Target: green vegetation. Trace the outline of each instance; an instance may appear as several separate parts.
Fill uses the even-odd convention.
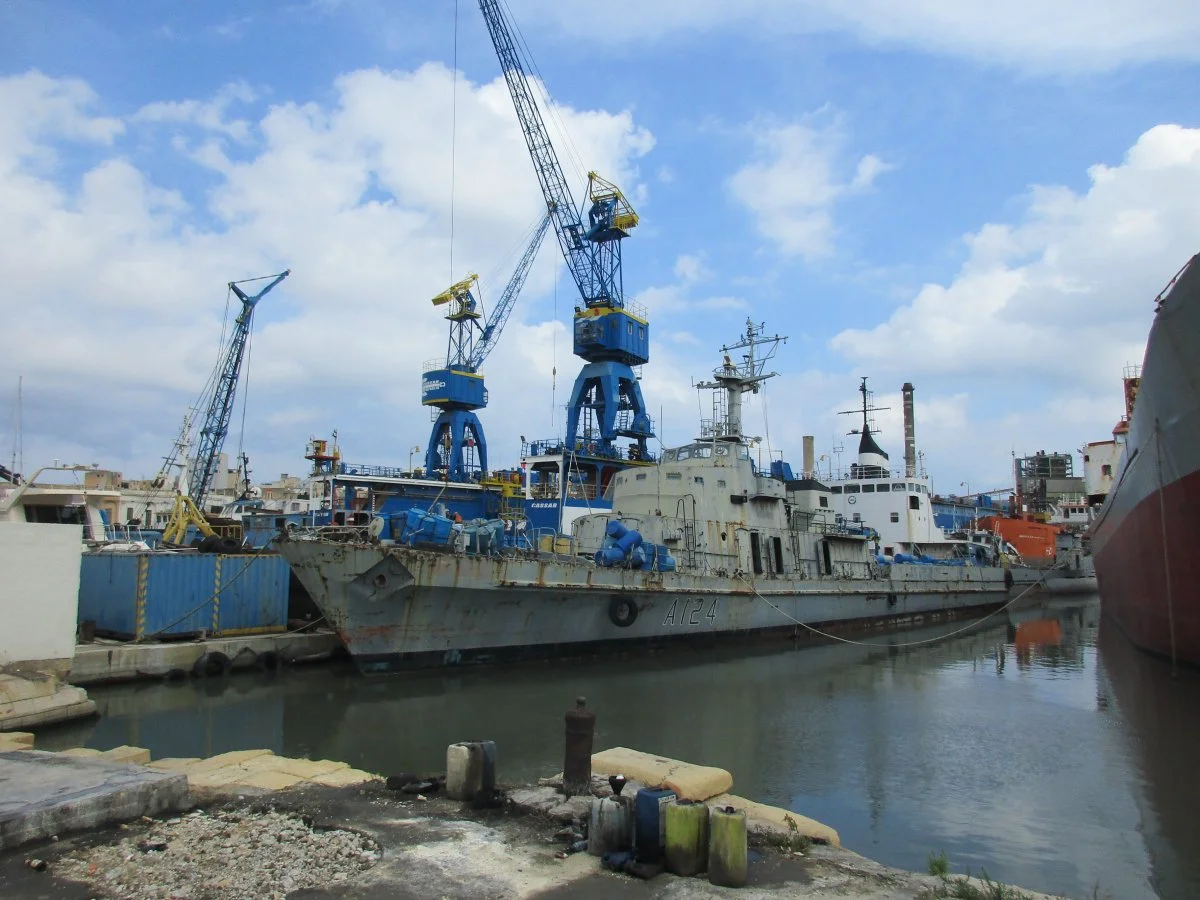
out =
[[[954,900],[1031,900],[1031,895],[1016,888],[992,881],[983,869],[977,877],[983,886],[977,885],[971,881],[971,874],[968,870],[965,876],[951,877],[945,874],[938,873],[942,879],[942,885],[934,891],[933,897],[938,899],[947,898]],[[933,866],[933,856],[931,855],[931,870]]]
[[[928,857],[928,871],[931,875],[944,877],[949,874],[949,864],[948,859],[944,850],[935,853],[931,852]]]
[[[808,849],[814,843],[808,836],[800,834],[796,821],[789,815],[785,815],[784,820],[788,828],[788,834],[771,833],[763,836],[764,842],[785,852],[800,852]]]

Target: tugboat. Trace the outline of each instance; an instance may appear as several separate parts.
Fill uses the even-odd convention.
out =
[[[829,487],[813,477],[791,478],[790,467],[776,463],[765,473],[755,464],[741,418],[742,397],[778,374],[764,369],[784,338],[764,336],[763,327],[748,323],[744,336],[722,350],[723,362],[698,388],[714,392],[714,419],[703,421],[696,440],[664,451],[656,464],[628,468],[611,476],[607,492],[610,508],[575,518],[570,533],[520,549],[504,544],[501,519],[456,522],[432,509],[413,508],[403,516],[377,517],[366,527],[299,529],[281,535],[276,545],[364,673],[535,658],[590,655],[611,650],[689,642],[712,645],[723,640],[771,635],[794,637],[879,626],[905,627],[983,612],[1006,601],[1005,570],[973,559],[933,560],[884,557],[873,530],[833,519]]]

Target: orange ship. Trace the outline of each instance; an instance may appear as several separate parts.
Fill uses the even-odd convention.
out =
[[[1050,564],[1054,562],[1056,553],[1056,536],[1060,530],[1058,526],[1026,519],[996,516],[986,516],[979,519],[979,527],[999,536],[1014,547],[1025,563],[1032,565]]]

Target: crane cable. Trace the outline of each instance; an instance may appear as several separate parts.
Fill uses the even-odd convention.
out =
[[[450,278],[451,283],[455,282],[454,260],[455,216],[456,146],[457,116],[457,49],[458,27],[458,0],[455,0],[454,7],[452,80],[452,123],[450,173],[450,241],[449,256]]]

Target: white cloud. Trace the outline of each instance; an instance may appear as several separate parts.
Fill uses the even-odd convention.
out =
[[[222,87],[211,100],[156,101],[144,106],[131,117],[133,123],[165,123],[192,124],[205,131],[219,133],[239,142],[246,142],[250,136],[250,123],[244,119],[227,119],[228,108],[235,104],[249,104],[257,100],[257,93],[248,85],[243,82],[235,82]]]
[[[739,297],[720,295],[697,296],[694,287],[711,279],[713,274],[705,262],[702,255],[692,254],[681,254],[675,261],[674,273],[678,281],[673,284],[650,286],[637,293],[630,301],[632,306],[645,308],[657,327],[668,333],[675,322],[679,322],[702,311],[741,310],[747,307],[746,301]]]
[[[936,393],[951,385],[965,385],[970,392],[969,421],[950,431],[955,447],[992,472],[1006,472],[1005,454],[1043,449],[1072,450],[1088,440],[1104,439],[1120,411],[1119,382],[1124,365],[1141,361],[1156,294],[1197,249],[1200,213],[1193,199],[1200,194],[1200,130],[1162,124],[1143,133],[1118,166],[1096,165],[1089,170],[1090,186],[1080,194],[1059,186],[1031,189],[1024,217],[1017,225],[987,224],[965,238],[967,257],[955,279],[947,285],[928,284],[877,327],[842,331],[831,343],[860,371],[891,381],[909,380]],[[1031,439],[1040,442],[1038,447],[1020,446]]]
[[[78,79],[54,79],[34,70],[18,78],[0,78],[0,108],[5,112],[0,118],[0,176],[23,164],[54,165],[55,155],[51,142],[56,139],[110,145],[124,130],[124,124],[118,119],[88,115],[88,110],[96,104],[97,97],[88,84]]]
[[[252,347],[246,441],[258,478],[297,469],[306,438],[339,426],[349,458],[394,463],[411,444],[426,442],[429,413],[418,404],[421,362],[446,352],[446,323],[427,300],[467,271],[498,272],[483,289],[495,297],[513,262],[503,257],[544,208],[503,81],[476,86],[459,78],[454,268],[450,267],[450,71],[435,64],[410,72],[359,71],[337,79],[329,103],[285,102],[233,125],[229,105],[254,101],[244,86],[230,86],[208,100],[153,103],[129,117],[131,138],[165,123],[195,126],[213,138],[193,149],[190,139],[156,144],[155,172],[181,171],[199,161],[216,176],[216,187],[194,194],[149,177],[111,146],[126,126],[119,120],[90,114],[97,98],[86,84],[30,74],[0,79],[0,108],[22,113],[0,119],[0,270],[6,274],[0,313],[6,323],[0,386],[24,376],[26,468],[81,446],[102,463],[138,474],[153,471],[216,361],[226,282],[292,268],[292,275],[259,305]],[[498,382],[520,382],[492,393],[492,406],[482,413],[497,462],[512,461],[526,397],[548,393],[556,340],[560,399],[577,368],[561,326],[547,322],[556,248],[549,238],[487,371]],[[628,188],[638,188],[636,160],[654,141],[627,113],[558,109],[582,157]],[[90,155],[77,182],[54,167],[55,151],[70,141],[73,161]],[[224,138],[245,139],[237,158],[226,156]],[[236,423],[226,449],[236,449]]]
[[[838,122],[823,127],[807,121],[771,126],[756,125],[752,130],[757,158],[735,173],[729,183],[733,196],[754,214],[759,232],[776,243],[784,254],[811,260],[831,254],[836,230],[832,213],[836,203],[847,195],[869,189],[877,177],[892,167],[873,155],[862,156],[850,177],[841,171],[846,139]]]
[[[959,0],[858,0],[746,0],[740,4],[714,0],[664,0],[651,4],[625,0],[612,0],[606,6],[606,28],[597,31],[575,5],[542,0],[513,0],[519,18],[523,23],[551,22],[560,30],[598,40],[651,41],[709,32],[727,36],[730,30],[775,40],[781,36],[843,32],[869,44],[906,47],[1044,71],[1068,71],[1111,68],[1126,64],[1159,61],[1195,61],[1200,58],[1200,5],[1174,0],[1016,0],[1002,4],[964,3]]]

